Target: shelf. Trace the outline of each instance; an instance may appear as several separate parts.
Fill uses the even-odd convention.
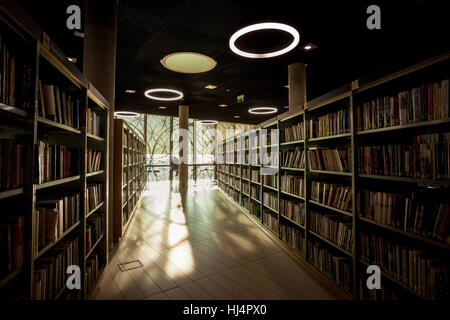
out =
[[[426,243],[445,250],[450,251],[450,247],[447,243],[420,235],[415,234],[390,226],[382,224],[364,217],[358,217],[359,220],[372,225],[385,229],[410,238],[413,239]]]
[[[71,182],[79,180],[81,176],[79,175],[71,177],[56,180],[40,184],[35,184],[36,188],[36,190],[38,190],[55,186]]]
[[[332,246],[342,252],[351,257],[353,257],[353,254],[345,249],[341,247],[324,237],[317,233],[313,231],[308,229],[308,232],[318,238]]]
[[[87,218],[94,213],[100,208],[104,205],[104,201],[101,202],[101,203],[89,212],[86,214],[86,218]]]
[[[305,198],[294,194],[289,193],[285,191],[280,190],[280,193],[283,194],[296,198],[301,200],[305,200]]]
[[[71,232],[80,225],[80,221],[77,222],[66,230],[61,236],[62,237],[58,238],[55,242],[49,244],[43,248],[39,251],[37,257],[34,258],[34,260],[36,260],[43,256],[44,254],[52,248],[63,239]]]
[[[90,177],[103,174],[104,172],[104,170],[100,170],[95,172],[90,173],[86,173],[86,177]]]
[[[390,176],[377,175],[365,174],[358,174],[358,178],[363,178],[379,180],[393,181],[409,183],[415,183],[421,185],[430,185],[449,186],[450,184],[450,180],[443,180],[425,179],[408,177]]]
[[[89,259],[88,258],[90,255],[95,249],[100,242],[103,238],[104,236],[104,232],[96,241],[92,246],[88,253],[86,254],[85,259]]]
[[[244,192],[242,192],[243,195],[249,197],[250,199],[250,195]]]
[[[347,133],[343,134],[335,135],[330,136],[314,138],[309,138],[308,141],[309,142],[324,141],[336,139],[349,138],[351,137],[351,133]]]
[[[58,293],[54,296],[53,300],[58,300],[66,290],[67,288],[66,284],[65,286],[64,284],[63,286]]]
[[[7,275],[0,279],[0,288],[4,287],[4,286],[15,278],[21,273],[23,269],[22,268],[18,268],[14,270]]]
[[[25,193],[23,188],[16,188],[18,189],[13,189],[0,192],[0,199],[3,199],[11,197]]]
[[[265,204],[262,204],[263,206],[277,214],[278,214],[278,210],[275,209]]]
[[[250,181],[250,183],[258,185],[261,185],[261,182]]]
[[[349,172],[330,171],[323,170],[308,170],[308,172],[316,174],[325,174],[332,175],[347,176],[351,176],[353,175]]]
[[[389,132],[417,128],[442,125],[449,124],[450,124],[450,119],[438,119],[440,120],[436,120],[424,121],[402,125],[387,127],[368,130],[359,131],[355,134],[360,135],[368,135],[372,134]]]
[[[278,189],[267,185],[263,184],[263,188],[267,188],[273,190],[274,191],[278,191]]]
[[[49,128],[50,129],[62,130],[62,131],[73,134],[81,134],[81,131],[79,130],[64,124],[62,124],[52,120],[46,119],[42,117],[38,116],[38,124],[40,124]]]
[[[1,103],[0,104],[0,113],[5,114],[11,116],[17,116],[25,118],[29,117],[29,116],[28,112],[22,109],[11,106]]]
[[[280,217],[281,217],[286,220],[293,224],[294,224],[304,230],[305,230],[305,227],[298,223],[285,216],[281,214],[280,213]]]
[[[280,146],[285,146],[289,145],[302,144],[306,141],[304,140],[300,140],[298,141],[286,142],[280,143]]]
[[[300,168],[295,168],[285,167],[281,167],[281,170],[292,171],[304,172],[305,170],[306,169]]]
[[[261,201],[256,198],[255,198],[251,196],[251,200],[253,200],[258,203],[261,204]]]
[[[326,208],[333,211],[346,215],[352,217],[354,213],[346,211],[341,209],[326,205],[313,200],[308,200],[308,202],[321,207]]]
[[[86,134],[88,138],[99,142],[104,142],[105,140],[105,138],[100,137],[93,134],[88,133]]]

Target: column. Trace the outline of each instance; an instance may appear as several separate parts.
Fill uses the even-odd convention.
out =
[[[288,74],[289,96],[289,110],[291,111],[298,108],[303,109],[303,106],[306,102],[306,63],[295,63],[288,66]]]
[[[113,137],[114,131],[113,124],[115,96],[115,77],[116,55],[117,17],[117,8],[118,4],[117,0],[94,0],[96,1],[85,0],[85,26],[84,45],[83,72],[87,78],[100,92],[111,105],[109,123],[110,130],[109,135],[109,141],[108,172],[109,178],[108,193],[113,195]],[[110,196],[108,200],[109,212],[108,236],[110,247],[112,249],[113,233],[113,200]]]
[[[189,130],[188,126],[189,114],[189,107],[184,105],[179,105],[179,130],[180,134],[179,139],[179,171],[178,169],[179,177],[179,189],[187,189],[188,185],[188,163],[189,139]],[[187,136],[183,140],[181,133],[182,131],[187,132]],[[184,157],[185,161],[181,161]]]

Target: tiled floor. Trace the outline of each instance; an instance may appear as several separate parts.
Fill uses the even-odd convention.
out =
[[[294,260],[250,221],[244,214],[225,198],[217,188],[209,182],[203,181],[189,187],[188,193],[183,197],[175,190],[171,190],[170,182],[159,182],[151,184],[133,221],[106,270],[95,299],[282,299],[336,299],[333,295],[300,264]],[[119,269],[118,264],[137,259],[145,266],[124,273]]]

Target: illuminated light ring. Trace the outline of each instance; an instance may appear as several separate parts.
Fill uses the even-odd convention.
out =
[[[229,41],[229,45],[231,50],[238,55],[243,56],[249,58],[269,58],[281,55],[286,53],[292,50],[299,44],[300,40],[300,36],[298,31],[294,28],[288,25],[279,23],[258,23],[243,28],[234,33],[231,37]],[[272,52],[266,53],[256,53],[246,52],[241,50],[236,47],[235,42],[243,35],[252,32],[262,30],[271,30],[279,30],[287,32],[291,34],[294,38],[291,44],[284,48],[280,50]]]
[[[214,120],[198,120],[197,122],[201,124],[207,125],[211,125],[218,124],[218,121]]]
[[[247,111],[250,112],[248,113],[260,115],[265,114],[270,114],[275,113],[279,110],[277,108],[273,107],[253,107],[255,108],[251,108]]]
[[[182,92],[177,90],[161,88],[156,88],[158,89],[150,89],[146,91],[145,92],[144,94],[147,98],[155,100],[164,101],[174,101],[182,99],[184,96]],[[165,98],[153,96],[150,94],[156,92],[165,92],[177,94],[178,96],[170,98]]]
[[[123,117],[127,117],[131,118],[138,117],[141,115],[139,113],[127,111],[116,111],[114,114],[114,116]]]

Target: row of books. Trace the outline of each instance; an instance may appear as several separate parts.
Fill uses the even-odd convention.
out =
[[[39,184],[80,174],[80,167],[81,157],[79,149],[69,149],[68,147],[60,145],[52,145],[39,140],[38,149],[38,175],[35,180]]]
[[[86,168],[88,173],[90,173],[98,171],[101,169],[102,159],[102,152],[91,149],[87,149],[87,161]]]
[[[252,186],[251,184],[250,193],[251,197],[259,200],[260,197],[259,193],[260,195],[260,188],[256,186]]]
[[[282,191],[305,198],[304,178],[300,177],[301,176],[290,175],[285,172],[281,177],[281,191]]]
[[[76,129],[80,129],[80,101],[72,97],[67,93],[61,90],[58,86],[54,85],[43,84],[39,80],[39,114],[44,118],[72,127]]]
[[[329,240],[338,246],[350,252],[353,252],[352,229],[352,222],[344,217],[339,215],[331,214],[317,213],[319,212],[309,211],[309,229],[314,232]]]
[[[307,244],[308,250],[309,262],[328,276],[339,285],[351,292],[352,284],[352,258],[338,254],[318,242],[309,240]]]
[[[262,213],[263,217],[262,218],[263,220],[263,224],[273,231],[273,232],[278,233],[278,219],[276,215],[274,215],[271,211],[267,210],[263,210]]]
[[[256,182],[259,183],[260,181],[260,170],[258,169],[256,170],[251,170],[251,180],[252,182]]]
[[[280,238],[290,246],[303,254],[304,254],[306,245],[305,240],[305,238],[304,231],[282,222],[280,222]]]
[[[261,205],[258,203],[251,201],[250,200],[249,209],[250,214],[258,218],[259,219],[261,219]]]
[[[103,202],[103,184],[99,183],[95,184],[93,184],[87,185],[86,192],[86,201],[85,199],[86,207],[86,211],[87,213],[91,211],[96,208],[99,204]]]
[[[24,262],[24,237],[25,229],[24,216],[16,216],[7,218],[3,217],[0,223],[0,278],[9,274],[14,270],[22,267]]]
[[[285,217],[293,221],[302,226],[305,226],[305,203],[303,202],[288,200],[284,199],[280,199],[280,214]]]
[[[35,232],[35,239],[34,256],[36,257],[41,249],[49,244],[54,243],[59,239],[60,239],[65,231],[81,219],[80,204],[80,193],[74,193],[76,194],[68,195],[63,197],[37,201],[36,205],[35,216],[36,227]]]
[[[266,134],[263,134],[263,131],[260,131],[260,136],[261,144],[262,146],[277,145],[279,144],[279,134],[278,129],[266,129]]]
[[[317,170],[333,171],[342,172],[349,172],[351,165],[351,153],[349,149],[321,149],[317,148],[308,150],[308,164],[310,169]]]
[[[450,204],[440,203],[432,201],[426,201],[415,198],[413,193],[409,196],[404,194],[373,191],[365,190],[358,191],[357,206],[360,216],[385,225],[393,227],[403,231],[421,235],[427,237],[446,242],[450,245]]]
[[[263,204],[275,210],[278,210],[278,197],[277,193],[271,192],[263,192]]]
[[[317,138],[330,136],[349,133],[351,132],[351,128],[349,110],[350,109],[346,108],[345,109],[319,117],[315,119],[308,120],[308,138]]]
[[[264,185],[269,186],[274,188],[278,188],[278,176],[276,175],[263,175],[262,177],[263,183]]]
[[[427,179],[441,179],[446,180],[450,179],[450,132],[440,133],[416,136],[416,143],[410,144],[393,144],[374,146],[367,146],[359,148],[358,157],[358,172],[364,174],[409,177]]]
[[[350,186],[340,185],[318,181],[311,181],[311,199],[322,204],[343,210],[351,212],[352,210],[352,190]]]
[[[400,92],[396,95],[377,98],[357,107],[355,116],[356,120],[356,127],[358,131],[389,127],[408,124],[423,121],[428,121],[441,119],[445,119],[449,117],[449,80],[447,79],[436,83],[424,85]]]
[[[0,190],[6,190],[18,188],[23,186],[29,177],[29,172],[27,162],[32,154],[32,150],[31,145],[27,144],[21,143],[15,139],[0,139]]]
[[[242,178],[245,179],[249,179],[250,177],[250,170],[247,168],[243,168],[242,171]]]
[[[31,67],[24,62],[20,57],[13,52],[9,46],[7,37],[0,33],[0,103],[30,111],[34,105],[33,71]]]
[[[96,136],[100,136],[101,134],[101,116],[100,116],[94,111],[89,108],[87,108],[86,125],[86,132],[92,134]]]
[[[86,251],[89,251],[98,239],[104,234],[105,228],[105,216],[102,214],[94,214],[87,219],[86,224]]]
[[[100,266],[99,257],[97,254],[92,254],[86,261],[86,292],[89,294],[94,287],[100,271],[99,266]]]
[[[397,290],[388,286],[383,286],[379,289],[368,289],[366,282],[367,274],[361,274],[360,278],[360,282],[359,291],[360,300],[367,301],[373,301],[382,300],[380,301],[389,300],[387,301],[394,300],[402,300],[404,296],[406,300],[406,296]]]
[[[293,125],[287,128],[280,130],[280,143],[293,142],[304,140],[304,125],[303,121]]]
[[[241,187],[241,191],[246,194],[250,194],[250,187],[249,183],[245,182],[242,182]]]
[[[420,296],[425,299],[438,300],[448,300],[450,291],[449,280],[449,268],[448,263],[442,261],[431,253],[401,242],[397,239],[389,238],[369,232],[360,231],[361,259],[368,263],[377,265],[388,275],[408,286]]]
[[[39,259],[34,266],[34,278],[32,296],[34,300],[53,300],[60,292],[66,288],[67,274],[67,267],[71,265],[79,265],[78,259],[79,245],[78,238],[64,240],[59,243],[53,248],[49,254],[44,257]]]
[[[297,146],[294,151],[281,151],[281,167],[298,168],[305,168],[305,152]]]

